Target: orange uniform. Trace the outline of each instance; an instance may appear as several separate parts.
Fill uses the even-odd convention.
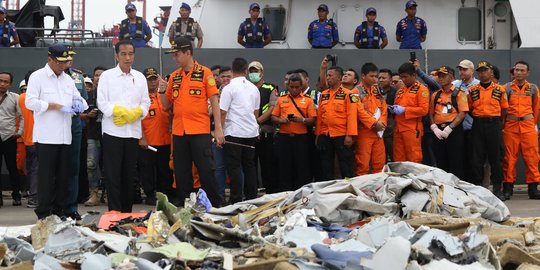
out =
[[[460,112],[468,112],[469,110],[468,104],[467,95],[464,91],[459,91],[456,97],[457,106],[458,106],[457,111],[455,108],[448,112],[447,104],[455,105],[452,102],[452,94],[455,88],[456,87],[452,86],[449,91],[439,90],[442,91],[438,99],[439,100],[434,100],[437,95],[437,92],[433,93],[431,98],[431,102],[429,107],[430,111],[430,115],[433,115],[433,119],[435,124],[440,125],[444,128],[446,124],[449,124],[454,121],[457,116]]]
[[[486,89],[479,84],[473,86],[469,89],[469,93],[468,98],[469,108],[472,113],[473,117],[497,117],[501,116],[501,109],[508,109],[508,103],[507,96],[504,92],[504,89],[499,85],[492,82]]]
[[[211,96],[219,94],[214,77],[210,69],[195,62],[193,68],[186,74],[184,70],[178,69],[171,74],[168,84],[166,95],[173,104],[174,110],[173,126],[172,131],[173,135],[181,136],[185,134],[191,135],[196,134],[210,134],[210,119],[208,109],[208,100]]]
[[[385,99],[381,96],[377,87],[373,85],[368,89],[362,81],[360,85],[358,109],[358,134],[356,142],[355,161],[356,159],[356,174],[361,175],[368,174],[371,161],[372,174],[382,171],[385,163],[386,157],[384,142],[382,135],[378,136],[377,132],[372,127],[376,122],[380,122],[387,126],[387,105]]]
[[[353,95],[352,91],[341,86],[337,90],[327,89],[321,93],[319,106],[317,116],[316,131],[316,135],[326,134],[328,137],[349,136],[357,136],[357,105]]]
[[[145,137],[147,141],[148,145],[156,146],[160,146],[167,145],[171,144],[171,134],[169,130],[169,113],[163,110],[162,107],[161,102],[157,94],[150,94],[149,96],[151,101],[148,113],[146,117],[142,121],[142,126]]]
[[[33,134],[33,130],[34,122],[33,112],[28,109],[25,104],[25,101],[26,93],[22,93],[19,97],[19,104],[24,121],[23,130],[23,137],[22,135],[23,141],[25,146],[32,146],[33,144],[32,138]]]
[[[423,135],[423,128],[422,117],[428,113],[429,108],[429,90],[417,80],[415,83],[408,87],[404,85],[396,94],[395,105],[399,105],[405,108],[405,113],[395,116],[394,143],[394,161],[410,161],[420,163],[422,162],[422,155],[421,138]]]
[[[503,135],[505,146],[505,153],[503,165],[503,182],[514,184],[516,176],[516,164],[519,152],[521,150],[526,169],[525,173],[526,183],[528,184],[540,182],[540,174],[538,170],[538,165],[540,158],[538,151],[538,137],[536,127],[540,105],[538,100],[539,94],[538,87],[533,86],[527,80],[520,89],[514,80],[510,85],[511,89],[506,89],[507,85],[502,87],[504,93],[512,92],[508,96],[508,113],[505,122]]]
[[[302,112],[302,115],[291,101],[293,97],[289,94],[279,97],[277,103],[272,112],[272,115],[278,117],[283,118],[287,118],[290,113],[298,117],[311,118],[316,117],[317,115],[313,101],[309,96],[307,97],[301,93],[297,96],[293,98],[299,108]],[[290,134],[307,134],[307,126],[301,123],[289,122],[284,124],[280,124],[280,128],[279,133]]]

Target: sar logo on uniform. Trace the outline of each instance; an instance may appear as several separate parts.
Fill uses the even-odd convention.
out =
[[[359,102],[359,96],[354,94],[352,94],[351,97],[351,101],[352,103],[356,103]]]
[[[423,91],[422,94],[423,97],[428,97],[429,95],[427,91]]]
[[[179,92],[177,89],[173,91],[173,96],[174,98],[178,97],[179,93]]]
[[[216,82],[213,76],[209,76],[208,79],[208,85],[211,86],[215,86],[216,84]]]

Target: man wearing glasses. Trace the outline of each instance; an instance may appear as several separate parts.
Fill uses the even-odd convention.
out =
[[[72,60],[66,47],[62,45],[52,45],[48,51],[48,60],[46,65],[32,74],[29,79],[25,103],[28,109],[34,112],[34,120],[33,141],[37,147],[38,162],[43,165],[39,167],[48,169],[38,171],[38,205],[35,211],[38,218],[42,219],[53,214],[64,216],[63,211],[68,204],[67,193],[70,158],[70,147],[72,138],[71,131],[71,118],[73,114],[82,112],[88,108],[86,101],[82,98],[73,81],[64,71],[68,61]]]

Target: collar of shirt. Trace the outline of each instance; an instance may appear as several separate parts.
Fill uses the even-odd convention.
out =
[[[450,89],[449,87],[449,91],[444,90],[444,88],[441,88],[443,92],[453,92],[455,88],[455,86],[451,84]]]
[[[45,66],[45,70],[47,74],[47,77],[51,77],[53,76],[59,79],[60,79],[64,76],[68,76],[64,73],[66,72],[62,72],[60,75],[56,75],[54,71],[52,70],[48,64],[48,62]]]
[[[511,86],[514,85],[520,90],[525,89],[527,88],[530,83],[526,80],[524,80],[524,83],[520,89],[519,85],[516,82],[516,80],[512,80],[511,85]],[[525,87],[526,85],[527,87]]]
[[[130,67],[130,69],[129,73],[124,73],[120,68],[118,64],[114,69],[115,74],[117,77],[129,75],[133,77],[134,77],[133,72],[132,74],[133,68]]]

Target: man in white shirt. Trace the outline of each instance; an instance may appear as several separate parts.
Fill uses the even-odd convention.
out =
[[[222,126],[224,127],[225,143],[224,149],[225,153],[225,161],[228,174],[231,178],[230,193],[230,203],[234,203],[242,201],[244,193],[247,200],[256,198],[257,194],[257,177],[254,159],[255,153],[254,147],[259,133],[259,126],[257,122],[257,117],[259,116],[260,96],[259,91],[255,85],[246,79],[248,64],[246,60],[242,58],[236,58],[232,64],[233,78],[229,84],[223,88],[220,99],[221,118]],[[226,142],[237,143],[235,144],[230,144]],[[237,144],[246,145],[241,146]]]
[[[146,79],[142,73],[131,68],[135,57],[135,49],[129,40],[122,40],[115,45],[116,58],[118,65],[114,68],[104,71],[101,75],[98,87],[97,104],[99,109],[103,114],[102,124],[104,171],[108,196],[108,209],[123,212],[131,212],[133,203],[134,181],[137,172],[136,168],[139,140],[142,136],[141,119],[145,117],[148,111],[150,104]]]
[[[52,214],[63,216],[63,209],[66,209],[68,196],[67,191],[70,159],[71,129],[71,119],[73,115],[84,111],[88,106],[78,91],[72,78],[64,72],[67,62],[71,60],[66,47],[62,45],[52,45],[48,51],[48,61],[46,66],[34,72],[29,78],[25,104],[28,109],[34,112],[34,118],[33,141],[37,148],[38,161],[42,169],[38,170],[38,205],[35,211],[38,218],[42,219]]]
[[[16,164],[17,144],[17,139],[22,135],[24,123],[18,101],[19,99],[19,95],[9,91],[13,81],[13,76],[10,72],[0,71],[0,170],[1,172],[2,159],[5,159],[10,178],[10,182],[12,187],[12,205],[17,206],[21,205],[20,185],[20,179]],[[19,117],[20,121],[18,131],[16,127],[16,118]],[[0,195],[0,208],[3,204],[3,201]],[[2,186],[0,183],[0,191]]]

